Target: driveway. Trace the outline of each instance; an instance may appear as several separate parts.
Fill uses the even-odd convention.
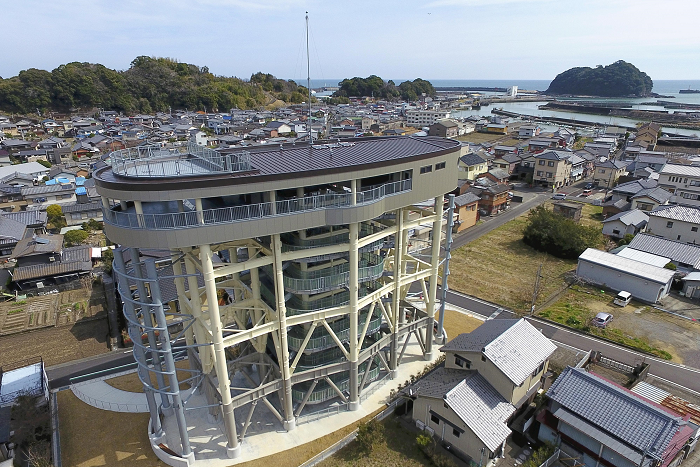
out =
[[[692,299],[682,296],[679,292],[674,290],[668,296],[661,300],[659,308],[679,315],[689,319],[700,321],[700,301],[697,299]]]

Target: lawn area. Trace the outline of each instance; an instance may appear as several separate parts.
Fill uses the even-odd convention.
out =
[[[462,141],[465,141],[474,143],[495,142],[500,142],[513,139],[508,135],[503,135],[487,133],[476,132],[472,132],[467,134],[459,136],[455,139]]]
[[[380,467],[416,467],[433,465],[418,448],[415,442],[416,434],[402,427],[398,420],[393,417],[389,417],[380,423],[384,429],[383,439],[377,442],[371,452],[367,453],[363,452],[357,442],[353,442],[328,459],[319,464],[320,467],[373,466]]]
[[[448,339],[451,339],[462,333],[468,333],[472,331],[482,324],[483,321],[466,315],[454,310],[446,309],[445,312],[444,327],[447,332]]]
[[[527,214],[513,220],[453,252],[450,267],[450,287],[460,291],[520,312],[529,311],[531,304],[536,274],[540,263],[542,267],[541,291],[538,296],[537,305],[543,303],[553,294],[565,286],[564,274],[576,267],[576,260],[563,260],[535,250],[523,243],[522,238],[524,229],[527,223]],[[602,208],[588,204],[583,204],[581,224],[602,228],[601,218]],[[551,210],[551,203],[547,202],[546,206]]]
[[[665,339],[663,343],[649,339],[643,330],[647,327],[659,329],[660,323],[656,323],[656,318],[660,316],[652,308],[633,302],[626,307],[622,308],[612,304],[613,295],[591,287],[573,286],[560,300],[543,310],[539,311],[537,315],[564,325],[629,346],[665,359],[679,361],[672,339]],[[605,329],[600,329],[589,325],[592,318],[599,312],[605,312],[613,314],[614,318],[612,323]]]

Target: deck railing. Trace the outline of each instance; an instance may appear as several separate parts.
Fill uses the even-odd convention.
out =
[[[259,219],[279,215],[285,215],[322,209],[347,207],[353,206],[350,194],[325,194],[278,201],[274,203],[270,202],[210,209],[199,211],[192,211],[152,214],[146,213],[124,212],[103,206],[103,218],[109,224],[133,229],[154,230],[167,230],[189,228]],[[412,179],[392,182],[367,191],[357,193],[358,204],[368,204],[394,194],[410,191],[412,187]]]

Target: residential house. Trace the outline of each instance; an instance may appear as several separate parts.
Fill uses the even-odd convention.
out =
[[[649,212],[649,220],[646,232],[672,240],[682,241],[695,244],[700,242],[700,208],[692,206],[676,205],[666,205]]]
[[[21,194],[21,187],[4,183],[0,183],[0,212],[14,212],[19,210],[26,206],[26,202]]]
[[[611,191],[611,198],[615,201],[622,199],[626,200],[627,202],[631,202],[633,197],[639,193],[645,190],[653,189],[658,187],[658,182],[654,180],[640,179],[622,183],[614,187]]]
[[[506,135],[508,134],[508,128],[507,124],[503,123],[488,123],[482,128],[482,132],[499,134]]]
[[[84,245],[67,248],[63,248],[63,235],[46,235],[29,237],[18,242],[10,257],[18,262],[11,273],[14,285],[21,290],[34,287],[39,283],[45,285],[69,282],[91,272],[92,268],[91,247]]]
[[[594,142],[584,143],[584,149],[597,155],[601,157],[609,157],[615,149],[615,144],[608,142],[600,142],[596,143]]]
[[[449,111],[411,109],[406,112],[407,125],[409,126],[421,128],[430,126],[437,122],[438,120],[447,119],[451,116]]]
[[[86,200],[82,202],[77,202],[72,204],[62,205],[61,207],[68,226],[80,225],[85,222],[91,219],[101,222],[103,220],[102,205],[101,200],[93,201]],[[87,193],[87,190],[83,187],[76,188],[76,194],[79,198]]]
[[[511,433],[508,424],[518,412],[537,392],[548,367],[548,362],[556,346],[533,326],[523,319],[488,320],[471,333],[457,336],[440,349],[446,356],[444,367],[439,367],[418,381],[406,390],[412,401],[412,418],[429,433],[437,437],[462,459],[475,463],[478,458],[481,465],[490,465],[490,460],[502,457],[506,441]]]
[[[486,187],[476,185],[466,191],[480,197],[479,210],[485,215],[493,215],[506,210],[509,206],[509,201],[508,194],[509,186],[502,184],[496,184]]]
[[[633,209],[633,210],[621,212],[611,216],[603,221],[603,234],[615,238],[622,238],[628,234],[636,235],[646,227],[649,221],[649,216],[639,209]]]
[[[6,150],[12,154],[14,154],[20,151],[31,150],[36,150],[38,142],[34,141],[29,141],[22,139],[5,139],[0,141],[0,145]]]
[[[488,165],[486,160],[477,154],[469,153],[460,157],[458,167],[458,178],[464,180],[475,180],[477,176],[488,171]]]
[[[669,204],[670,199],[672,198],[672,194],[660,187],[645,189],[640,191],[632,197],[632,207],[641,211],[648,212],[653,210],[660,206]]]
[[[671,270],[595,249],[589,247],[579,256],[576,274],[582,279],[594,284],[604,286],[616,291],[628,291],[637,299],[652,303],[657,302],[668,295],[675,272]]]
[[[17,175],[25,176],[29,180],[29,184],[31,184],[33,180],[39,180],[49,173],[49,168],[37,162],[30,162],[26,163],[18,164],[5,167],[0,167],[0,183],[15,184],[7,180]]]
[[[465,193],[454,198],[456,219],[455,223],[457,233],[475,225],[478,219],[478,206],[480,197],[473,193]]]
[[[522,158],[518,155],[511,152],[495,157],[492,162],[492,166],[503,170],[509,174],[515,173],[517,168],[520,164],[522,162]]]
[[[266,124],[265,128],[273,130],[276,130],[277,135],[287,135],[292,132],[292,128],[288,123],[280,121],[271,121]]]
[[[545,150],[550,149],[555,149],[559,147],[559,138],[539,137],[528,141],[528,152],[536,152]]]
[[[76,202],[75,188],[74,183],[58,183],[49,185],[27,186],[21,189],[22,195],[30,206],[34,205],[37,208],[44,208],[49,205],[54,204],[68,204]]]
[[[38,149],[52,149],[61,148],[65,146],[66,144],[65,140],[54,136],[52,136],[43,140],[38,143]]]
[[[659,134],[661,130],[661,125],[651,122],[649,122],[642,125],[637,129],[633,145],[641,147],[644,149],[652,151],[655,149]]]
[[[687,272],[700,271],[700,246],[686,243],[681,241],[671,240],[647,233],[638,233],[627,246],[627,248],[669,258],[676,266],[679,271]]]
[[[683,416],[672,410],[654,402],[602,377],[581,368],[567,367],[547,391],[549,401],[546,409],[538,418],[540,425],[539,438],[544,441],[559,444],[576,465],[587,467],[605,466],[610,467],[676,467],[687,457],[695,445],[699,427],[690,421],[690,414]]]
[[[4,212],[0,213],[0,258],[7,257],[12,253],[18,242],[27,237],[34,235],[40,235],[45,234],[45,228],[47,216],[45,211],[21,211],[17,212]]]
[[[571,164],[571,168],[570,179],[571,183],[584,179],[587,175],[588,171],[589,161],[573,152],[569,159]]]
[[[433,124],[429,126],[428,134],[431,136],[437,136],[447,138],[452,138],[458,136],[459,130],[459,125],[455,121],[448,119],[442,119],[437,121]]]
[[[401,136],[406,134],[407,130],[404,128],[389,128],[382,130],[382,135],[387,136]]]
[[[510,174],[504,169],[496,167],[491,169],[487,172],[481,174],[477,176],[477,180],[481,180],[482,178],[486,178],[498,184],[507,184],[509,179]]]
[[[571,156],[573,153],[566,151],[547,150],[543,152],[532,155],[528,160],[534,163],[534,167],[533,184],[555,189],[568,185],[571,181],[571,169],[572,171]]]
[[[553,137],[559,139],[559,145],[563,147],[570,146],[575,142],[575,138],[576,134],[573,130],[566,128],[560,128],[554,132]]]
[[[539,126],[535,125],[521,125],[518,130],[518,138],[527,139],[535,137],[539,135],[541,130]]]
[[[503,156],[507,154],[518,154],[518,148],[514,146],[499,145],[495,145],[497,146],[494,146],[494,153],[496,157],[500,157]]]
[[[700,206],[700,166],[666,163],[659,173],[659,177],[658,182],[659,186],[674,194],[678,203],[693,206]]]
[[[613,188],[620,176],[622,176],[626,171],[627,164],[623,162],[610,160],[609,159],[595,164],[595,171],[593,177],[593,182],[599,186],[608,189]]]

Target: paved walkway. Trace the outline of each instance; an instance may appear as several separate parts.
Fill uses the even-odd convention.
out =
[[[122,375],[120,374],[102,378],[74,384],[70,384],[71,391],[82,401],[96,408],[117,412],[136,413],[147,413],[149,410],[145,394],[126,391],[115,388],[105,382],[105,379],[111,378]],[[122,373],[125,374],[133,373],[133,371]],[[160,395],[155,395],[158,399]]]

